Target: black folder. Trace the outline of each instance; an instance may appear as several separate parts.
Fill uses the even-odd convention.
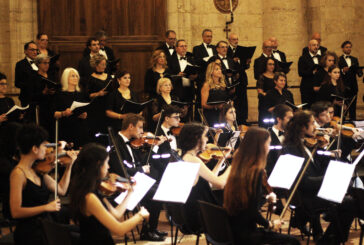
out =
[[[199,66],[188,64],[183,72],[183,74],[184,72],[186,77],[187,77],[191,75],[193,75],[198,73],[198,70]]]
[[[173,105],[177,106],[181,108],[181,107],[188,106],[192,104],[192,102],[184,102],[173,100],[171,101],[171,105]]]
[[[252,58],[256,49],[256,46],[246,47],[242,46],[238,46],[235,52],[234,57],[238,57],[241,61],[245,60],[250,59]]]
[[[152,99],[145,102],[141,103],[140,103],[129,100],[125,100],[125,102],[120,109],[121,113],[125,114],[126,113],[135,113],[137,114],[144,110],[145,107],[150,104],[153,100]]]

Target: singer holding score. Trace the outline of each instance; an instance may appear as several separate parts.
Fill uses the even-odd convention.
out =
[[[230,217],[234,236],[236,244],[263,244],[267,243],[272,244],[300,244],[296,238],[286,235],[274,232],[281,228],[282,220],[278,220],[268,221],[262,216],[259,209],[261,200],[263,196],[263,175],[265,170],[266,160],[271,140],[269,132],[263,128],[252,127],[247,132],[239,146],[238,150],[234,156],[232,163],[231,171],[225,187],[224,196],[224,207],[227,211]],[[257,225],[263,226],[265,228],[258,228]]]

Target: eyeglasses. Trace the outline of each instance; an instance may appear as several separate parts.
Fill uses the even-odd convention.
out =
[[[276,65],[273,63],[269,63],[266,65]]]
[[[38,49],[27,49],[32,52],[36,51],[37,53]]]
[[[5,86],[9,84],[6,83],[0,83],[0,86]]]

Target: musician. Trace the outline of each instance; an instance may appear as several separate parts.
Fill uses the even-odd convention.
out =
[[[311,38],[311,40],[316,40],[318,43],[318,48],[317,55],[322,56],[324,56],[327,50],[327,48],[323,46],[321,46],[321,37],[319,33],[315,32],[315,34],[314,32]],[[306,54],[310,52],[309,49],[309,47],[304,47],[302,51],[302,55]]]
[[[278,49],[278,41],[276,37],[270,37],[269,40],[271,41],[272,45],[272,53],[274,58],[278,61],[285,63],[288,61],[286,61],[286,57],[285,53],[279,50]],[[287,73],[286,71],[285,73]]]
[[[124,163],[120,163],[117,157],[115,150],[110,153],[110,172],[123,176],[127,175],[123,171],[121,164],[124,164],[128,175],[133,176],[138,172],[144,173],[150,175],[150,164],[145,164],[145,160],[140,150],[131,148],[130,141],[133,139],[140,139],[143,135],[143,130],[144,118],[138,114],[128,113],[122,122],[121,130],[116,137],[117,141],[116,149],[119,149]],[[157,187],[155,184],[142,200],[142,204],[146,207],[150,214],[148,225],[144,223],[141,233],[141,240],[158,241],[164,241],[166,234],[157,230],[159,215],[161,208],[161,204],[152,200]],[[163,137],[160,137],[161,141],[157,141],[159,146],[167,139]]]
[[[262,73],[264,73],[266,68],[266,59],[272,57],[272,42],[269,40],[267,40],[263,42],[263,46],[262,47],[263,51],[260,57],[256,58],[254,61],[254,78],[258,81]]]
[[[319,98],[324,101],[329,101],[333,103],[334,104],[335,114],[336,116],[340,116],[341,112],[341,107],[343,103],[343,101],[338,97],[333,96],[331,95],[336,95],[342,97],[346,97],[348,91],[345,86],[341,78],[340,69],[337,65],[333,65],[329,67],[328,71],[328,75],[329,75],[324,81],[318,93]]]
[[[257,84],[258,100],[259,98],[258,105],[258,111],[259,113],[258,118],[258,122],[259,126],[263,127],[265,126],[263,120],[267,115],[268,114],[264,112],[264,96],[265,98],[267,92],[275,87],[274,76],[276,69],[276,63],[274,59],[270,57],[264,59],[265,69],[263,73],[260,76],[259,80],[257,80]]]
[[[324,80],[329,76],[328,71],[329,67],[333,65],[337,65],[338,63],[338,58],[336,54],[336,53],[328,51],[327,51],[323,57],[321,58],[319,66],[317,71],[314,76],[314,91],[317,92],[318,92]],[[319,96],[318,99],[320,99]]]
[[[187,201],[184,206],[186,210],[188,222],[191,226],[190,228],[195,231],[201,229],[199,210],[197,200],[201,200],[215,204],[222,205],[222,203],[218,203],[217,199],[213,194],[210,185],[216,189],[224,189],[228,176],[229,176],[231,167],[228,167],[224,173],[218,176],[219,171],[226,158],[221,158],[211,171],[202,160],[198,157],[198,153],[206,149],[208,127],[198,123],[186,123],[180,133],[178,140],[178,145],[182,152],[182,159],[187,162],[198,163],[200,166],[196,180]],[[225,152],[225,156],[229,156],[230,151]]]
[[[222,108],[224,103],[228,100],[229,96],[229,92],[227,91],[224,76],[222,72],[222,69],[220,64],[216,62],[213,62],[208,65],[206,72],[206,77],[205,82],[201,90],[201,105],[203,109],[203,112],[208,123],[211,126],[219,121],[219,112]],[[208,104],[208,102],[221,102],[217,104]]]
[[[356,76],[358,75],[359,77],[363,76],[363,70],[361,69],[356,69],[356,67],[359,67],[359,63],[357,58],[353,56],[351,56],[352,44],[350,41],[344,41],[341,46],[343,53],[344,54],[339,57],[339,62],[338,64],[340,68],[342,73],[342,77],[345,85],[346,86],[350,89],[348,94],[351,99],[358,94],[358,87],[357,80]],[[356,108],[357,98],[355,98],[352,104],[349,109],[349,114],[350,120],[356,120]]]
[[[103,178],[107,177],[109,166],[108,162],[109,158],[108,154],[103,146],[93,143],[86,145],[80,152],[77,159],[72,180],[72,184],[70,193],[71,201],[70,205],[74,215],[74,220],[80,227],[80,244],[84,245],[93,244],[104,244],[111,245],[115,244],[111,235],[111,232],[120,236],[123,236],[149,217],[149,213],[145,208],[141,207],[140,211],[128,219],[121,222],[132,190],[129,190],[126,198],[118,205],[114,208],[102,194],[97,190]]]
[[[34,60],[37,55],[38,48],[34,40],[29,42],[25,43],[24,48],[25,58],[17,62],[15,68],[15,86],[20,89],[19,99],[23,107],[28,105],[30,101],[30,93],[29,91],[31,87],[30,81],[34,74],[36,74],[38,67],[35,65]]]
[[[296,238],[278,233],[274,232],[279,230],[283,222],[279,219],[271,221],[266,220],[260,212],[259,205],[263,196],[262,186],[262,182],[266,160],[271,140],[268,131],[264,129],[255,127],[248,130],[238,149],[233,158],[231,172],[226,184],[224,194],[224,207],[227,211],[230,217],[234,237],[236,244],[267,244],[300,244]],[[257,225],[263,226],[263,228],[258,228]]]
[[[135,101],[133,102],[138,102],[137,96],[134,92],[129,89],[131,82],[131,76],[129,72],[125,71],[119,71],[115,77],[119,85],[118,89],[114,90],[108,95],[106,103],[106,115],[109,119],[109,123],[113,128],[114,130],[119,131],[121,126],[120,122],[125,118],[127,114],[122,112],[122,108],[126,100]]]
[[[9,97],[6,96],[7,88],[8,84],[6,75],[0,72],[0,127],[1,127],[5,124],[10,121],[14,121],[20,120],[20,115],[19,118],[11,118],[9,121],[9,119],[6,114],[15,104],[13,99]]]
[[[81,84],[80,84],[82,89],[86,89],[87,81],[89,77],[93,72],[94,71],[90,64],[90,60],[94,55],[99,54],[100,47],[99,40],[95,37],[90,37],[87,41],[86,46],[90,51],[87,55],[85,54],[79,62],[78,66],[78,70],[80,74],[81,80]]]
[[[66,68],[63,72],[61,77],[62,91],[58,92],[55,96],[53,103],[53,108],[54,118],[59,120],[59,138],[68,142],[73,142],[76,148],[90,141],[91,135],[89,135],[89,127],[86,119],[88,115],[86,109],[81,108],[71,111],[70,107],[74,101],[81,102],[89,102],[88,95],[80,91],[79,84],[79,80],[80,78],[78,72],[73,68]]]
[[[237,122],[239,125],[245,123],[248,117],[248,105],[247,92],[248,78],[246,72],[246,70],[250,68],[251,59],[241,60],[235,56],[236,51],[243,47],[238,44],[238,35],[234,33],[230,33],[228,38],[229,44],[227,55],[229,58],[233,58],[234,62],[237,63],[239,74],[239,80],[238,80],[240,84],[236,87],[236,99],[234,100],[234,104],[237,111]]]
[[[48,44],[49,42],[47,34],[43,33],[38,33],[36,37],[36,42],[39,50],[39,54],[43,54],[48,56],[49,58],[50,56],[50,61],[48,73],[50,77],[54,78],[54,79],[58,77],[58,73],[60,68],[60,64],[57,57],[55,57],[56,55],[56,53],[48,48]]]
[[[176,32],[173,30],[167,30],[165,33],[165,43],[156,49],[158,50],[162,50],[168,60],[175,52],[176,36]]]
[[[315,93],[313,89],[314,83],[314,76],[318,69],[319,61],[321,56],[318,53],[319,43],[313,39],[309,41],[308,48],[309,52],[304,52],[299,59],[298,64],[298,74],[302,77],[300,86],[301,98],[302,103],[307,103],[308,109],[315,100]]]
[[[293,116],[293,112],[292,108],[284,104],[279,104],[274,107],[274,108],[272,112],[273,118],[275,119],[275,123],[272,127],[268,128],[269,134],[270,132],[271,141],[271,145],[274,146],[281,146],[284,140],[284,133],[286,129],[286,126]],[[279,155],[279,150],[273,149],[271,149],[267,157],[267,163],[266,168],[267,174],[269,177],[278,159]]]
[[[169,77],[171,73],[170,69],[168,67],[166,56],[164,51],[160,49],[156,49],[153,53],[150,60],[150,65],[151,67],[146,71],[144,83],[144,89],[147,94],[151,99],[157,97],[158,94],[156,92],[157,83],[159,79],[165,77]]]
[[[45,146],[48,136],[47,132],[42,128],[34,125],[25,125],[18,131],[17,138],[17,143],[20,153],[20,160],[11,173],[10,178],[10,208],[12,217],[18,220],[14,234],[14,240],[16,244],[38,245],[43,244],[42,229],[38,218],[47,218],[47,213],[59,211],[61,207],[60,200],[58,199],[49,202],[49,194],[55,191],[56,185],[58,185],[58,195],[64,195],[67,193],[73,161],[76,159],[76,153],[72,151],[67,154],[72,160],[67,167],[61,179],[58,183],[51,177],[47,174],[41,175],[36,172],[33,168],[34,162],[45,158],[46,146]]]
[[[233,103],[226,103],[228,104],[224,104],[221,110],[219,123],[223,123],[226,125],[225,126],[215,131],[215,139],[219,146],[225,147],[229,141],[233,136],[234,132],[239,130],[236,118],[236,110],[232,104]],[[239,144],[239,138],[237,138],[235,142],[235,147],[232,147],[232,145],[228,145],[228,146],[236,149]]]

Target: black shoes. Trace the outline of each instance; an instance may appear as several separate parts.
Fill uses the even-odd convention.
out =
[[[154,232],[158,235],[164,237],[168,235],[168,232],[161,231],[156,229]]]
[[[145,232],[141,234],[140,238],[141,240],[152,241],[164,241],[166,237],[158,235],[156,232]]]

